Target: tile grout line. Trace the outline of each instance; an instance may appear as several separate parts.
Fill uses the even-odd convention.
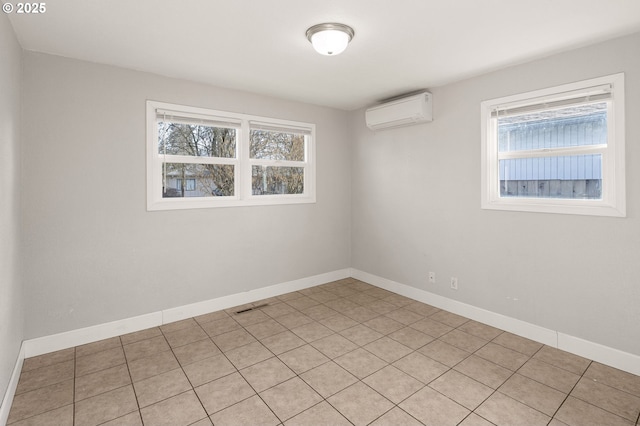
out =
[[[284,424],[284,420],[281,419],[273,410],[262,397],[260,394],[246,378],[242,374],[238,368],[234,365],[232,361],[227,358],[229,362],[233,365],[237,372],[247,384],[255,393],[255,394],[272,413],[275,417],[277,419],[280,421],[280,424]],[[249,334],[267,350],[274,356],[272,357],[278,357],[270,349],[260,342],[261,341],[248,330],[246,329],[244,325],[240,324],[243,330]],[[233,404],[228,407],[226,407],[218,411],[223,411],[223,410],[246,400],[250,398],[250,397],[240,401],[239,401]],[[259,361],[259,362],[248,366],[244,368],[246,368],[250,367],[264,361],[263,359],[263,361]],[[270,389],[278,385],[275,385],[270,388],[267,389]],[[293,373],[297,375],[296,376],[297,378],[298,376],[294,371]],[[273,319],[266,314],[265,313],[269,318]],[[239,313],[235,313],[238,314],[239,316]],[[232,318],[234,317],[229,316]],[[225,356],[226,358],[226,353]]]
[[[196,391],[196,388],[189,377],[184,369],[184,366],[180,362],[177,357],[172,346],[171,346],[167,340],[170,349],[178,364],[180,369],[186,378],[190,385],[193,392],[201,406],[206,416],[205,418],[209,419],[213,423],[211,416],[208,412],[202,400]],[[216,344],[210,336],[206,332],[198,321],[194,319],[194,321],[200,329],[204,332],[207,337],[227,360],[235,367],[220,348]],[[162,334],[166,339],[165,332],[159,327]],[[167,400],[176,396],[177,395],[173,395],[163,400]],[[226,377],[234,373],[230,373],[221,377]],[[200,385],[201,386],[211,382],[207,382]],[[179,394],[185,393],[190,391],[188,390]],[[237,367],[235,372],[238,372]],[[203,420],[202,418],[197,421]],[[158,402],[153,403],[157,404]]]
[[[524,405],[529,408],[534,410],[550,418],[549,423],[555,418],[555,416],[571,393],[570,390],[566,395],[562,402],[551,416],[528,404],[524,402],[516,400],[516,399],[508,395],[501,392],[500,393],[505,396],[514,400]],[[526,365],[529,361],[534,359],[535,355],[541,351],[547,345],[543,345],[539,348],[531,355],[529,357],[518,369],[514,371],[504,383],[520,371],[524,365]],[[540,384],[560,392],[564,394],[565,392],[561,391],[530,377],[521,375],[526,378]],[[537,361],[549,365],[553,367],[562,369],[562,370],[570,372],[570,371],[560,367],[553,365],[541,360],[535,360]],[[499,393],[499,388],[494,391]]]
[[[463,408],[467,408],[458,402],[449,397],[449,396],[442,393],[438,390],[433,388],[429,385],[439,378],[451,371],[454,371],[480,384],[488,387],[492,389],[491,393],[484,399],[472,410],[468,409],[469,413],[458,423],[460,424],[467,418],[474,414],[484,419],[484,418],[475,412],[479,407],[496,393],[501,385],[498,388],[494,389],[487,385],[478,381],[476,379],[456,370],[455,371],[455,367],[463,362],[476,353],[477,351],[486,346],[490,343],[496,338],[504,333],[504,332],[493,338],[494,339],[489,340],[474,352],[469,353],[469,355],[452,366],[446,371],[441,374],[429,382],[426,386],[455,403],[463,407]],[[452,330],[434,339],[438,341],[449,344],[439,339],[454,330],[457,330],[465,324],[472,320],[468,320],[456,327]],[[515,371],[502,383],[503,384],[512,377],[515,373]],[[438,313],[436,312],[426,318],[428,318]],[[474,337],[480,337],[471,334],[465,332],[466,334],[470,334]],[[494,364],[501,367],[503,367],[498,364]],[[463,332],[465,330],[458,330]],[[486,339],[480,338],[484,341]],[[432,320],[440,322],[434,319]],[[485,360],[491,362],[493,362],[489,360]],[[485,359],[480,357],[478,358]],[[455,347],[457,346],[451,345]],[[437,360],[434,361],[438,362]],[[490,421],[486,419],[485,420]]]
[[[122,350],[124,359],[124,363],[111,366],[87,373],[81,376],[76,376],[74,371],[74,399],[72,404],[73,406],[73,420],[75,425],[75,409],[77,403],[111,392],[131,386],[133,392],[136,399],[136,404],[138,407],[138,413],[141,419],[140,407],[137,398],[137,394],[136,394],[129,368],[129,365],[120,336],[116,336],[119,340],[119,346]],[[75,382],[77,377],[82,377],[100,373],[110,369],[120,367],[121,365],[125,366],[129,375],[130,383],[125,384],[82,399],[77,401],[75,399]],[[131,411],[115,418],[107,420],[105,421],[108,422],[121,418],[135,412],[136,411]],[[93,354],[85,355],[86,356],[94,355]],[[105,349],[110,350],[115,348]],[[78,348],[78,345],[74,350]]]
[[[276,418],[280,419],[282,424],[303,413],[320,404],[323,402],[325,402],[330,405],[331,405],[329,401],[308,383],[300,375],[315,368],[317,368],[328,363],[333,361],[330,357],[327,361],[309,370],[305,371],[301,373],[298,373],[292,369],[285,363],[280,359],[278,355],[274,354],[269,348],[267,348],[274,356],[275,357],[294,373],[295,377],[299,379],[308,386],[317,394],[321,397],[321,401],[315,404],[310,407],[308,407],[299,413],[297,413],[289,419],[283,420],[274,412],[274,415],[276,415]],[[292,333],[305,342],[305,345],[308,345],[312,347],[317,350],[311,343],[303,339],[290,329],[283,325],[286,329],[288,331]],[[284,301],[281,303],[284,303],[299,312],[303,315],[307,315],[305,313],[294,307]],[[264,399],[263,401],[261,394],[260,396],[258,392],[258,395],[272,412],[274,411],[269,406]],[[336,410],[340,415],[348,421],[349,421],[342,413],[337,410]],[[276,385],[262,391],[263,392],[269,389],[271,389],[280,384],[276,384]],[[317,305],[313,305],[316,306],[327,306],[319,302],[319,304]],[[319,321],[312,318],[314,322],[315,322],[322,325]],[[269,317],[274,320],[280,324],[277,320],[278,319],[273,318]],[[332,330],[333,334],[337,334],[337,333]],[[292,351],[298,348],[294,348],[290,350]],[[285,382],[290,380],[294,378],[292,378],[285,381]],[[283,353],[286,353],[290,351],[287,351]],[[302,346],[298,346],[300,347],[304,346],[303,344]]]
[[[571,395],[571,394],[575,389],[583,378],[588,380],[588,378],[584,377],[589,368],[595,361],[591,360],[588,365],[580,376],[580,378],[572,388],[567,397],[563,403],[571,396],[572,397],[589,405],[597,408],[625,420],[629,420],[622,416],[607,409],[578,397]],[[598,383],[605,386],[627,394],[633,396],[633,395],[621,390],[603,383]],[[636,425],[638,424],[638,420],[640,420],[640,411],[636,420]],[[557,411],[562,407],[562,403],[561,405]],[[554,413],[554,415],[558,413]]]
[[[130,384],[132,388],[138,409],[137,411],[141,422],[144,426],[144,421],[142,417],[142,414],[139,400],[138,395],[135,389],[134,382],[129,365],[129,361],[125,352],[124,347],[125,346],[119,335],[118,337],[123,353],[125,359],[125,363],[131,384]],[[75,424],[75,417],[74,419],[74,426]],[[131,414],[129,413],[124,415]]]
[[[505,332],[503,332],[493,338],[493,339],[489,340],[482,346],[465,358],[457,363],[453,366],[446,372],[439,376],[438,378],[445,374],[450,371],[455,371],[476,382],[488,387],[492,389],[491,393],[484,399],[472,410],[470,412],[465,418],[461,420],[460,425],[467,418],[474,414],[482,418],[488,422],[493,424],[493,423],[476,413],[476,410],[497,392],[499,388],[494,389],[480,382],[474,378],[467,375],[456,370],[454,368],[472,355],[473,355],[479,350],[491,343],[499,336]],[[455,331],[461,327],[466,324],[472,320],[469,320],[454,329]],[[508,377],[510,378],[516,373],[514,372]],[[437,378],[436,378],[429,383],[429,384],[433,383]],[[502,383],[504,384],[509,379],[507,379]],[[462,405],[456,401],[452,400],[460,405]],[[435,390],[440,393],[437,389],[433,389]],[[489,360],[485,360],[488,361],[494,363]],[[446,397],[447,396],[441,393],[443,395]],[[466,334],[471,334],[470,332]],[[474,337],[479,337],[478,335]],[[439,340],[440,338],[435,339]],[[483,359],[485,358],[479,357]],[[434,388],[429,387],[432,389]],[[459,330],[464,331],[465,330]]]
[[[555,411],[552,417],[553,420],[560,410],[564,405],[571,395],[571,394],[578,384],[583,377],[585,372],[586,372],[593,362],[592,360],[587,367],[580,376],[580,377],[572,387],[566,395],[562,402]],[[543,362],[545,361],[541,361],[539,362]]]
[[[553,416],[550,416],[533,407],[532,407],[525,403],[517,400],[514,398],[501,392],[500,391],[501,394],[522,404],[527,407],[536,411],[548,417],[550,417],[549,422],[553,421]],[[492,395],[499,391],[500,387],[501,387],[512,377],[519,371],[522,366],[520,366],[517,370],[513,371],[511,375],[497,388],[495,390],[492,394]],[[534,354],[530,356],[527,362],[533,358],[544,346],[541,346]],[[525,363],[523,365],[527,363],[525,361]]]
[[[77,347],[74,347],[74,354],[73,358],[74,362],[73,369],[73,379],[72,400],[72,424],[75,425],[76,423],[76,376],[77,354]]]

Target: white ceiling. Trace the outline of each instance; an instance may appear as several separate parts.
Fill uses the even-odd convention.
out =
[[[634,32],[640,31],[640,0],[171,0],[47,0],[45,13],[40,15],[10,14],[9,18],[24,49],[117,66],[294,100],[350,110],[374,103],[382,99],[419,89],[431,88],[503,67]],[[307,27],[323,22],[340,22],[354,27],[356,37],[341,56],[327,57],[316,54],[305,37]]]

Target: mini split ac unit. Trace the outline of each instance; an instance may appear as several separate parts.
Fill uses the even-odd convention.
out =
[[[428,92],[421,93],[396,99],[371,107],[366,110],[366,124],[370,129],[375,130],[409,125],[432,121],[432,95]]]

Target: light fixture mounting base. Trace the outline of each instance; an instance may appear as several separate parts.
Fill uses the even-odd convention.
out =
[[[344,24],[338,23],[322,23],[313,26],[309,28],[306,32],[306,36],[309,41],[312,42],[312,36],[317,33],[323,31],[328,31],[332,30],[341,31],[348,35],[350,41],[352,40],[355,34],[353,28]]]

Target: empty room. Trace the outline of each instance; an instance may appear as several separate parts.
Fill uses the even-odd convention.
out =
[[[636,0],[521,0],[275,1],[57,0],[33,3],[2,0],[0,31],[0,425],[553,425],[640,425],[640,127],[640,3]]]

